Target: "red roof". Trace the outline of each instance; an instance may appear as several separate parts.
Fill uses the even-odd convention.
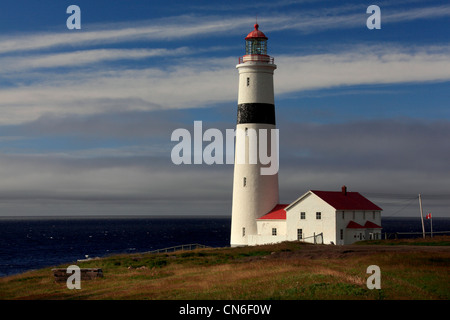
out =
[[[365,227],[353,221],[350,221],[347,226],[347,228],[356,229],[364,229]]]
[[[347,226],[347,228],[356,229],[375,228],[379,228],[381,229],[382,227],[370,221],[366,221],[365,225],[363,226],[353,221],[350,221]]]
[[[381,229],[382,227],[370,221],[367,221],[364,226],[366,228],[379,228]]]
[[[289,205],[287,204],[277,204],[270,212],[259,218],[260,219],[286,219],[286,212],[284,209]]]
[[[337,210],[362,210],[381,211],[382,209],[363,196],[357,192],[329,191],[324,191],[310,190],[315,194],[330,205]]]
[[[267,40],[268,39],[263,32],[258,30],[259,26],[260,25],[256,24],[254,26],[255,29],[251,32],[249,33],[245,39],[245,40],[252,39],[257,39],[255,38],[263,39]]]

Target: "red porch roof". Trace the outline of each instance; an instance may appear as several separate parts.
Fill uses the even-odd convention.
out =
[[[382,227],[370,221],[367,221],[364,226],[366,228],[378,228],[382,229]]]
[[[285,220],[286,218],[286,212],[284,209],[289,205],[287,204],[277,204],[272,210],[263,216],[258,219],[280,219]]]
[[[357,229],[364,229],[365,227],[353,221],[350,221],[347,226],[346,228]]]
[[[366,221],[366,222],[363,226],[353,221],[350,221],[347,226],[346,228],[355,229],[364,229],[368,228],[370,229],[379,228],[381,229],[382,227],[370,221]]]

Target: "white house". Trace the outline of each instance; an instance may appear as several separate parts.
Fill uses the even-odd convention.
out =
[[[257,234],[248,235],[248,245],[254,245],[299,240],[309,242],[340,245],[353,243],[360,240],[381,239],[381,213],[382,209],[357,192],[348,192],[344,185],[340,191],[326,191],[310,190],[290,204],[278,204],[269,212],[256,220],[257,228]]]

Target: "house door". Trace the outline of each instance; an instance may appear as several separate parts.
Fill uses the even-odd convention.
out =
[[[297,240],[302,240],[303,238],[302,233],[302,229],[297,229]]]

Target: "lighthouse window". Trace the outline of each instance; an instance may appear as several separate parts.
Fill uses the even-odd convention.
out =
[[[246,181],[247,181],[245,176],[243,179],[243,187],[246,187]]]
[[[275,236],[277,235],[277,228],[272,228],[272,235]]]
[[[251,40],[246,40],[246,55],[250,54],[265,55],[267,54],[267,41],[264,39],[259,40],[257,39],[249,39]]]
[[[245,227],[243,227],[242,230],[242,235],[244,238],[245,234]]]
[[[247,88],[250,84],[250,79],[251,78],[247,77]]]

